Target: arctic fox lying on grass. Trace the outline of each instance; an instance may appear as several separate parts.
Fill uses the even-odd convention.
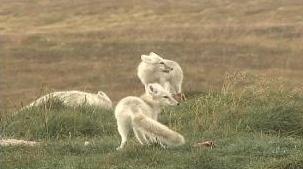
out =
[[[132,128],[136,137],[140,144],[149,144],[150,141],[154,142],[156,138],[161,145],[174,146],[181,145],[185,143],[183,136],[176,132],[171,130],[166,126],[158,122],[157,119],[162,107],[168,105],[177,105],[179,104],[172,96],[169,92],[164,89],[161,85],[156,83],[152,83],[147,85],[145,94],[140,97],[129,96],[121,100],[117,105],[115,109],[115,116],[117,121],[118,131],[120,135],[122,140],[120,145],[116,150],[122,149],[126,144],[129,131]]]
[[[36,106],[40,106],[45,104],[52,100],[57,100],[66,106],[73,107],[84,105],[96,106],[97,107],[107,109],[112,109],[112,102],[110,99],[104,92],[100,91],[96,94],[79,91],[62,91],[58,92],[54,92],[43,96],[39,98],[21,110]]]
[[[145,86],[150,83],[159,83],[167,90],[174,95],[174,97],[178,100],[185,100],[185,98],[183,94],[182,95],[182,90],[183,72],[180,66],[177,62],[165,59],[164,59],[155,53],[152,52],[148,55],[141,55],[141,63],[138,65],[137,72],[138,77]]]

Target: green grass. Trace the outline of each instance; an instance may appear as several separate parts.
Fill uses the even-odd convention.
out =
[[[291,87],[284,82],[259,78],[241,73],[228,75],[221,91],[210,91],[202,94],[191,96],[189,100],[179,106],[166,108],[160,117],[160,121],[175,130],[183,134],[186,140],[186,144],[177,148],[162,149],[159,145],[140,146],[132,135],[125,149],[117,152],[115,148],[119,145],[120,139],[116,129],[116,125],[113,112],[91,107],[81,107],[73,109],[57,106],[53,109],[36,108],[21,112],[14,116],[5,115],[1,119],[1,129],[4,135],[22,139],[37,140],[44,142],[38,147],[0,147],[0,159],[1,167],[6,169],[17,168],[58,168],[62,169],[79,168],[97,169],[102,168],[155,168],[173,169],[177,168],[230,169],[236,168],[243,169],[299,169],[303,167],[303,96],[301,92]],[[194,147],[193,144],[203,140],[213,140],[217,146],[213,149]],[[84,141],[90,141],[90,145],[84,147]]]
[[[0,111],[11,111],[20,108],[21,103],[26,104],[31,102],[39,93],[39,89],[44,86],[56,90],[85,90],[91,92],[102,90],[115,102],[127,95],[140,95],[144,89],[136,75],[136,67],[140,61],[140,55],[153,51],[168,59],[174,60],[181,64],[184,74],[184,91],[198,91],[221,87],[225,72],[229,72],[243,70],[277,77],[281,76],[301,85],[303,81],[302,57],[303,49],[302,43],[303,31],[303,0],[253,0],[210,0],[162,1],[132,0],[118,1],[92,0],[88,2],[81,0],[28,0],[26,1],[5,1],[5,4],[0,6],[0,70],[1,74],[0,89]]]
[[[40,141],[44,143],[37,147],[0,147],[0,169],[23,168],[61,168],[180,168],[212,168],[216,169],[233,168],[245,168],[296,169],[303,168],[302,122],[303,100],[302,92],[290,86],[302,86],[303,76],[302,62],[303,6],[301,0],[253,0],[238,0],[228,1],[224,0],[152,1],[140,0],[124,1],[76,0],[70,1],[28,0],[26,1],[6,1],[0,7],[0,132],[1,136]],[[40,89],[45,87],[55,90],[82,90],[90,92],[105,91],[115,103],[124,96],[141,94],[144,88],[136,76],[135,68],[140,60],[140,55],[153,51],[177,62],[183,67],[185,77],[183,87],[190,99],[178,107],[165,109],[161,115],[160,121],[183,134],[187,142],[184,146],[165,150],[157,146],[141,146],[132,138],[124,150],[118,153],[115,149],[119,144],[120,139],[117,132],[113,112],[96,109],[92,107],[66,108],[59,105],[52,109],[39,108],[21,112],[17,115],[11,117],[11,112],[32,101],[41,93]],[[201,140],[214,140],[217,146],[211,150],[191,146]],[[257,77],[252,77],[241,74],[231,74],[223,81],[225,72],[240,71],[253,72]],[[281,76],[287,78],[291,83],[267,79]],[[93,142],[88,146],[84,146],[85,141]],[[265,74],[270,77],[258,77]]]

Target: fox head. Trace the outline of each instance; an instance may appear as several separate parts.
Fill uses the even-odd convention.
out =
[[[163,72],[168,73],[174,69],[172,68],[165,63],[165,59],[164,59],[155,53],[152,52],[148,55],[141,55],[141,59],[144,63],[155,66],[155,67],[159,68],[159,71]]]
[[[98,91],[97,95],[106,100],[110,102],[111,102],[110,98],[102,91]]]
[[[172,94],[174,98],[178,101],[186,101],[186,98],[184,93],[178,93],[176,94]]]
[[[159,104],[164,106],[167,105],[179,105],[179,103],[172,95],[172,94],[165,90],[160,84],[156,83],[151,83],[147,85],[145,91],[146,89],[146,93],[152,96],[154,101],[158,102]]]

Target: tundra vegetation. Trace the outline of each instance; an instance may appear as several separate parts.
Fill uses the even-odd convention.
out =
[[[303,2],[299,0],[244,0],[216,0],[158,1],[136,0],[129,1],[77,0],[70,1],[66,0],[57,1],[41,0],[13,1],[0,0],[0,77],[0,135],[4,137],[40,141],[39,146],[0,147],[0,168],[8,169],[15,168],[58,168],[62,169],[81,168],[209,168],[299,169],[303,167],[302,113],[303,109],[302,87],[303,77],[302,37],[303,33]],[[55,91],[70,90],[78,90],[90,92],[103,91],[115,102],[126,96],[143,94],[144,89],[136,75],[136,67],[140,61],[140,55],[152,51],[166,58],[177,61],[184,71],[184,83],[183,90],[189,99],[177,107],[168,107],[161,114],[159,121],[185,136],[186,145],[171,149],[162,149],[159,145],[139,146],[132,137],[123,151],[114,151],[120,140],[113,112],[91,107],[68,108],[55,101],[48,106],[36,108],[13,115],[11,114],[44,93],[40,89],[48,88]],[[211,139],[216,145],[214,149],[194,147],[194,143]],[[231,73],[244,71],[248,73]]]
[[[298,169],[303,167],[303,95],[301,90],[289,86],[286,82],[281,80],[256,77],[252,75],[242,73],[228,74],[221,90],[210,91],[192,96],[179,106],[166,108],[160,117],[161,122],[184,135],[187,144],[176,148],[164,149],[158,145],[142,146],[137,143],[133,135],[124,150],[116,151],[115,148],[120,144],[120,138],[116,128],[116,122],[112,111],[97,109],[93,107],[81,107],[74,109],[64,107],[57,102],[50,107],[35,108],[21,112],[14,116],[7,115],[1,118],[1,129],[6,137],[40,141],[41,145],[28,147],[24,146],[1,147],[0,162],[2,167],[7,169],[14,168],[115,168],[216,168],[253,168]],[[193,146],[198,142],[212,140],[215,144],[214,149]],[[85,144],[88,140],[89,144]]]

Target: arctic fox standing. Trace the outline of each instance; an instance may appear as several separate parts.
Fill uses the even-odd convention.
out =
[[[174,61],[170,60],[164,59],[158,55],[152,52],[148,55],[141,55],[141,60],[142,60],[137,69],[137,74],[142,83],[146,86],[147,84],[152,83],[160,83],[162,86],[176,97],[180,97],[177,99],[184,100],[185,98],[183,94],[182,93],[182,89],[183,73],[182,69],[178,63]]]
[[[168,146],[176,146],[184,144],[184,137],[178,133],[170,129],[166,126],[158,122],[157,119],[162,107],[168,105],[175,105],[179,104],[172,96],[169,92],[164,89],[160,84],[154,83],[146,86],[146,90],[145,94],[140,97],[129,96],[121,100],[117,105],[115,109],[115,115],[117,122],[118,127],[118,131],[120,135],[122,140],[120,145],[116,150],[122,149],[126,144],[129,131],[132,128],[136,137],[140,144],[148,144],[156,138],[161,144],[165,144]],[[152,140],[148,140],[149,137]]]
[[[66,106],[73,107],[84,105],[96,106],[97,107],[108,109],[112,109],[112,102],[110,99],[104,92],[100,91],[99,90],[97,94],[84,92],[80,91],[59,91],[61,92],[56,92],[50,93],[39,98],[21,110],[35,106],[40,106],[47,103],[48,102],[52,99],[56,99]]]

